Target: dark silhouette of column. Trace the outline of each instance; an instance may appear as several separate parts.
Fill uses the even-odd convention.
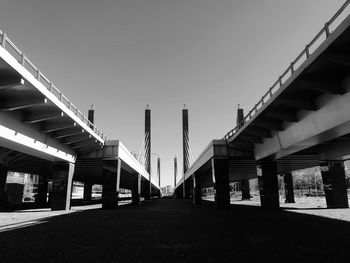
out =
[[[92,188],[93,184],[88,182],[84,182],[84,186],[83,199],[85,201],[91,201],[92,195]]]
[[[53,169],[53,185],[52,189],[51,210],[69,210],[70,208],[72,190],[72,186],[74,170],[74,164],[70,163],[59,162],[54,164]]]
[[[50,168],[45,166],[40,170],[38,184],[38,191],[35,200],[36,204],[37,204],[40,206],[46,205],[47,201],[48,185],[48,179],[51,175],[52,171],[52,167],[50,170]]]
[[[8,201],[7,195],[5,190],[7,177],[8,171],[8,167],[2,164],[0,166],[0,208],[2,207],[6,207],[7,205],[7,199]]]
[[[141,185],[141,175],[139,174],[133,178],[132,187],[132,204],[136,205],[140,205],[140,201]]]
[[[344,161],[328,161],[322,163],[320,165],[325,194],[326,199],[327,207],[332,208],[345,208],[349,207],[348,202],[347,192],[345,178]]]
[[[193,174],[193,204],[201,204],[202,199],[201,198],[202,194],[201,187],[201,182],[199,174]]]
[[[216,192],[215,195],[215,200],[218,208],[229,208],[230,206],[230,197],[229,176],[229,170],[228,159],[217,159],[213,158],[211,161],[212,175],[214,182],[214,187]]]
[[[285,198],[285,203],[295,203],[294,195],[294,191],[293,182],[292,173],[288,172],[284,174],[284,185],[286,200]]]
[[[243,179],[245,180],[241,180],[241,186],[242,196],[242,200],[249,200],[250,198],[250,189],[249,180],[247,179]]]
[[[259,161],[259,167],[261,171],[261,175],[258,174],[260,192],[261,204],[262,208],[279,208],[279,199],[278,186],[277,169],[277,165],[275,161],[267,159]]]
[[[103,183],[102,194],[102,208],[105,209],[113,209],[118,207],[118,200],[120,180],[120,179],[121,162],[119,158],[118,160],[103,160],[103,175],[102,179]]]

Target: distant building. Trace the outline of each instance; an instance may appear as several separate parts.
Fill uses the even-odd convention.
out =
[[[168,185],[164,187],[159,188],[161,189],[161,192],[164,197],[165,196],[169,196],[173,194],[173,187],[172,187],[169,185]]]

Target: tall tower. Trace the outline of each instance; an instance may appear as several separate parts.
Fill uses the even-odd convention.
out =
[[[160,158],[158,155],[157,162],[157,173],[159,184],[159,188],[160,186]]]
[[[244,116],[243,109],[240,108],[240,104],[238,104],[237,112],[236,125],[240,127],[239,128],[243,126],[242,120],[243,122]]]
[[[186,198],[185,181],[185,175],[189,168],[189,140],[188,121],[188,109],[186,109],[186,105],[184,105],[184,109],[182,111],[182,121],[183,141],[183,198]]]
[[[145,111],[145,167],[146,171],[150,174],[151,170],[151,110],[149,109],[149,105],[147,105],[147,107]]]
[[[174,190],[176,186],[177,172],[177,158],[175,155],[174,160]]]
[[[91,109],[88,110],[88,120],[91,122],[90,127],[92,129],[94,125],[94,107],[95,106],[91,105]]]
[[[145,110],[145,168],[146,170],[149,174],[149,180],[146,191],[145,196],[145,200],[150,200],[152,191],[151,186],[152,188],[151,181],[151,109],[150,111],[149,106],[148,104]]]
[[[189,167],[189,135],[188,126],[189,128],[188,121],[188,109],[185,108],[186,107],[184,104],[184,109],[182,111],[182,122],[183,140],[183,174],[184,174],[188,171]]]

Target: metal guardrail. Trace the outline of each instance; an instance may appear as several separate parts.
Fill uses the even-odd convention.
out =
[[[266,102],[270,100],[275,93],[294,73],[309,57],[313,53],[332,33],[339,25],[343,20],[338,23],[338,25],[335,25],[339,16],[343,14],[344,10],[349,6],[350,0],[347,0],[342,6],[328,22],[326,22],[324,26],[314,38],[307,44],[305,48],[282,74],[278,79],[269,89],[262,97],[259,101],[247,115],[243,119],[240,123],[226,134],[222,139],[227,140],[232,137],[242,128],[245,123],[251,119]],[[334,28],[332,32],[331,31],[332,25]],[[322,41],[321,37],[325,37]]]
[[[97,129],[95,125],[91,123],[85,115],[75,106],[71,102],[66,96],[64,96],[62,92],[54,86],[52,82],[41,72],[39,68],[34,65],[26,56],[7,36],[4,32],[0,31],[0,35],[1,39],[0,45],[10,54],[27,70],[42,84],[53,94],[72,112],[89,127],[99,136],[104,140],[110,139],[102,133],[99,129]]]

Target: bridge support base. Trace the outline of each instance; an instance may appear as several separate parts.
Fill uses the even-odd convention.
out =
[[[348,201],[347,192],[345,178],[345,174],[344,165],[343,161],[329,161],[320,165],[323,183],[324,185],[326,201],[328,208],[349,208]]]
[[[285,203],[295,203],[294,195],[294,191],[293,182],[292,173],[288,172],[289,173],[285,173],[283,178],[284,180],[285,198]]]
[[[41,206],[46,204],[47,202],[48,184],[48,178],[50,175],[50,171],[45,169],[39,174],[38,187],[38,193],[37,193],[35,201],[37,205]]]
[[[141,177],[142,176],[138,175],[133,179],[132,192],[132,204],[135,205],[140,205],[140,201],[141,185]]]
[[[92,183],[84,182],[83,200],[86,201],[91,201],[92,195],[92,188],[93,184]]]
[[[151,200],[151,185],[150,181],[145,181],[141,182],[141,194],[144,198],[144,200]]]
[[[201,199],[202,192],[201,187],[201,183],[199,175],[194,174],[193,177],[193,204],[199,205],[200,203],[201,205],[202,197]]]
[[[193,198],[193,178],[191,177],[187,179],[184,184],[185,185],[184,192],[184,199],[189,199]]]
[[[243,180],[241,180],[241,186],[242,196],[242,200],[250,200],[250,189],[249,180],[247,179]]]
[[[213,178],[215,181],[214,183],[216,191],[215,199],[217,207],[218,208],[229,208],[230,206],[230,198],[229,177],[229,171],[228,160],[226,159],[212,159],[211,161]]]
[[[259,186],[261,203],[261,207],[270,209],[279,208],[279,196],[278,187],[277,168],[277,163],[271,160],[264,160],[260,162],[261,176],[258,177],[259,181]]]
[[[102,195],[102,209],[113,209],[118,207],[119,183],[120,185],[120,171],[121,167],[120,166],[121,164],[119,159],[117,160],[103,160],[103,175],[102,182],[103,180]]]
[[[8,170],[6,166],[0,165],[0,208],[3,207],[5,207],[7,204],[7,195],[5,191],[6,182]]]
[[[52,191],[51,210],[70,210],[71,198],[72,189],[72,185],[74,170],[74,164],[70,163],[56,163],[53,167],[53,184]]]

